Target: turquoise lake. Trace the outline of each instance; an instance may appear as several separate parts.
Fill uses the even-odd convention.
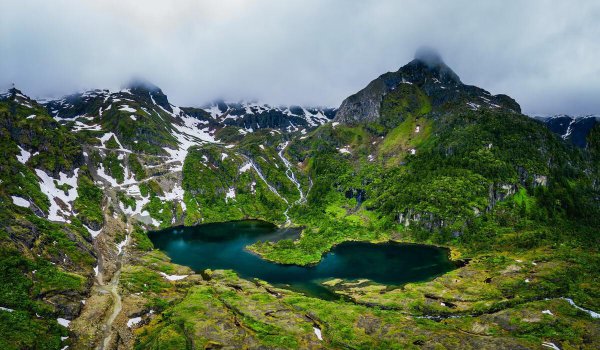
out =
[[[334,294],[319,283],[332,278],[340,278],[348,280],[367,279],[384,284],[394,286],[412,282],[429,280],[455,268],[454,264],[449,260],[447,249],[432,246],[394,243],[393,242],[376,244],[360,242],[348,242],[340,244],[324,255],[321,261],[313,266],[282,265],[267,261],[247,251],[245,247],[257,241],[274,241],[284,238],[288,238],[298,235],[298,230],[280,229],[271,223],[255,220],[246,220],[202,225],[191,227],[177,227],[147,233],[156,248],[165,252],[175,263],[188,266],[197,272],[207,269],[230,269],[236,271],[242,278],[258,278],[280,287],[284,287],[310,295],[326,299],[337,298]]]

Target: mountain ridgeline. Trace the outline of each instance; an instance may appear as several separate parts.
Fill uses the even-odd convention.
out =
[[[545,116],[535,115],[534,119],[538,120],[543,123],[553,132],[558,135],[564,140],[569,141],[576,146],[582,148],[587,147],[592,130],[600,123],[600,116],[596,115],[573,116],[565,115]]]
[[[419,97],[427,96],[428,105],[433,113],[443,113],[467,102],[470,109],[491,108],[509,111],[520,112],[520,106],[512,99],[505,95],[492,95],[488,92],[478,87],[463,84],[457,74],[442,61],[441,57],[434,53],[418,53],[415,59],[395,72],[386,73],[371,82],[363,89],[343,101],[336,115],[335,121],[350,123],[365,122],[379,120],[386,113],[381,109],[385,107],[384,99],[389,99],[393,96],[401,96],[408,99],[402,102],[408,107],[412,103],[418,104]],[[417,85],[412,87],[405,85]]]
[[[598,323],[560,297],[593,310],[600,309],[598,259],[600,216],[600,127],[596,119],[566,120],[555,118],[539,121],[521,114],[520,106],[512,98],[464,84],[436,53],[423,51],[396,72],[385,73],[345,100],[338,109],[220,101],[200,107],[174,107],[159,87],[138,81],[119,91],[93,90],[55,100],[35,101],[15,88],[0,96],[0,134],[3,157],[0,164],[0,325],[6,337],[0,341],[1,348],[169,348],[421,348],[537,348],[548,339],[570,347],[597,348],[600,344]],[[464,258],[462,267],[430,281],[402,286],[385,286],[367,280],[323,282],[326,287],[346,298],[332,303],[259,282],[241,279],[230,271],[205,271],[200,274],[173,263],[161,252],[153,249],[146,230],[256,218],[303,231],[298,237],[271,242],[257,242],[246,248],[267,260],[285,264],[312,265],[334,246],[346,241],[427,243],[452,247],[453,258]],[[554,307],[562,321],[540,316],[543,309]]]

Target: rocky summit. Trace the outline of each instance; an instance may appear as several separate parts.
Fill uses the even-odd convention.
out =
[[[420,49],[413,60],[395,72],[382,74],[336,108],[273,105],[244,101],[175,106],[160,88],[138,79],[119,90],[97,89],[39,102],[15,88],[0,96],[0,322],[2,349],[580,349],[600,349],[599,245],[600,211],[600,127],[596,118],[550,117],[540,121],[522,114],[519,104],[509,97],[466,84],[432,49]],[[387,261],[402,265],[382,267]]]
[[[418,89],[428,96],[434,109],[438,111],[443,112],[451,108],[464,107],[476,110],[481,108],[501,109],[520,113],[520,106],[511,98],[505,95],[492,95],[487,91],[477,87],[463,84],[457,74],[445,64],[441,57],[430,49],[421,49],[415,54],[415,59],[399,69],[398,71],[385,73],[369,83],[366,87],[344,100],[336,114],[335,120],[344,123],[355,123],[375,121],[381,116],[381,105],[386,95],[397,92],[397,90]],[[409,88],[405,85],[415,85]]]

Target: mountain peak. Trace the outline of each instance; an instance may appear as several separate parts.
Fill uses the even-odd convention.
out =
[[[430,76],[434,77],[442,82],[461,85],[462,83],[459,77],[450,67],[446,65],[438,51],[429,47],[421,47],[416,51],[414,60],[402,68],[408,71],[407,73],[414,74],[419,78],[423,76]]]
[[[133,91],[138,91],[151,92],[162,93],[162,91],[159,87],[148,81],[144,79],[140,78],[132,78],[125,86],[125,88],[127,88]]]
[[[159,87],[148,81],[144,79],[140,78],[134,78],[125,86],[132,93],[143,98],[149,97],[152,102],[160,106],[169,112],[172,112],[172,108],[169,102],[167,97]]]
[[[335,116],[336,121],[350,123],[369,121],[374,121],[380,118],[380,108],[385,97],[391,93],[398,94],[398,88],[403,87],[405,97],[420,94],[427,97],[431,107],[439,112],[443,112],[451,108],[467,108],[473,110],[477,110],[481,108],[492,109],[504,109],[520,113],[520,106],[510,97],[503,95],[492,95],[483,89],[473,86],[463,84],[458,75],[449,67],[445,64],[440,54],[432,48],[422,47],[416,51],[415,58],[395,72],[387,72],[369,83],[366,87],[343,101]],[[406,90],[404,84],[408,84],[413,88]]]
[[[439,52],[431,47],[420,47],[415,53],[414,59],[422,62],[431,68],[437,66],[441,65],[445,65],[445,64]]]

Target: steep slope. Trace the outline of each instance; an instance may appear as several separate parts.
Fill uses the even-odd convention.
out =
[[[295,132],[297,131],[305,133],[331,120],[335,116],[336,109],[332,108],[289,106],[272,106],[255,102],[247,102],[229,103],[222,101],[218,101],[214,103],[205,106],[202,108],[216,120],[225,125],[238,127],[244,133],[251,132],[262,129],[274,129],[286,132]]]
[[[42,106],[14,88],[0,98],[0,143],[4,157],[0,161],[0,286],[1,325],[4,335],[0,343],[3,348],[60,348],[62,336],[68,335],[66,329],[58,324],[66,324],[78,315],[91,285],[94,274],[93,267],[97,265],[96,252],[92,245],[92,238],[80,219],[79,200],[83,198],[81,183],[88,175],[83,162],[84,158],[82,148],[77,138],[48,115]]]
[[[417,89],[428,97],[432,110],[442,112],[450,108],[465,107],[473,110],[486,109],[493,109],[520,112],[520,107],[514,100],[505,95],[492,95],[488,92],[478,87],[463,84],[459,78],[443,61],[437,53],[426,51],[418,51],[415,59],[395,72],[390,72],[382,75],[368,84],[365,88],[344,100],[336,114],[335,121],[346,123],[352,123],[369,122],[377,120],[386,113],[382,111],[384,98],[388,95],[394,93],[398,94],[397,89]],[[418,95],[413,93],[401,93],[403,95]],[[411,101],[404,101],[405,106]]]
[[[597,251],[593,247],[597,246],[600,208],[598,186],[598,160],[590,150],[578,150],[568,146],[539,123],[519,113],[519,107],[508,97],[488,97],[490,104],[474,99],[487,96],[480,89],[463,85],[449,69],[417,59],[397,72],[378,80],[365,90],[344,102],[333,122],[293,141],[287,151],[291,163],[297,163],[314,184],[307,197],[307,205],[294,212],[295,223],[308,226],[300,239],[292,243],[258,243],[250,248],[265,258],[284,263],[309,264],[319,261],[322,254],[333,246],[347,240],[365,240],[369,241],[396,240],[449,245],[458,248],[464,256],[475,259],[474,269],[486,269],[481,256],[488,254],[502,255],[515,251],[545,251],[548,256],[558,242],[568,247],[566,256],[558,252],[552,263],[563,266],[534,282],[539,284],[528,289],[529,277],[523,286],[513,285],[501,294],[503,299],[527,300],[566,293],[596,305],[596,298],[587,283],[597,284],[591,266],[597,266]],[[349,297],[370,304],[381,304],[385,307],[405,306],[404,298],[411,298],[404,292],[383,293],[367,282],[364,289],[350,287],[342,288]],[[374,97],[363,94],[377,84],[384,84],[388,76],[400,81],[395,88]],[[558,284],[552,279],[572,269],[581,275]],[[446,96],[441,86],[453,85],[454,93]],[[349,104],[356,106],[376,106],[368,110],[343,107]],[[433,76],[440,81],[431,83]],[[474,310],[472,305],[463,310]]]
[[[146,263],[132,262],[126,252],[145,248],[143,229],[245,218],[260,218],[281,223],[288,223],[287,209],[299,198],[298,185],[287,175],[294,172],[279,154],[286,136],[276,130],[258,131],[235,143],[219,143],[214,135],[225,127],[202,110],[190,108],[184,110],[170,104],[166,96],[157,88],[144,83],[116,92],[96,90],[40,104],[14,89],[1,97],[0,105],[3,146],[7,157],[2,168],[2,231],[5,238],[2,244],[2,291],[0,315],[2,329],[18,329],[1,343],[4,348],[63,348],[65,343],[77,348],[87,348],[99,345],[109,349],[131,333],[128,320],[123,315],[137,305],[122,295],[122,286],[144,275],[130,271],[142,269]],[[67,338],[67,327],[72,330]]]
[[[600,124],[600,116],[594,115],[577,116],[561,115],[550,116],[534,115],[533,118],[542,122],[553,132],[558,135],[564,140],[570,142],[576,146],[584,149],[588,143],[588,136],[593,128]]]

